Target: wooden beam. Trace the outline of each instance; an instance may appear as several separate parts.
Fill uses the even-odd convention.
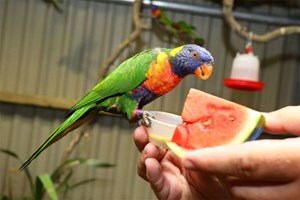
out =
[[[74,99],[62,98],[45,96],[30,94],[23,94],[11,92],[4,91],[0,91],[0,102],[15,104],[32,106],[36,106],[41,107],[58,109],[67,110],[71,108],[71,107],[78,101]]]

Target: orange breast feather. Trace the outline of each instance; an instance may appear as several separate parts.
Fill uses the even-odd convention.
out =
[[[163,52],[164,53],[160,53],[157,57],[157,60],[152,62],[150,67],[146,75],[147,79],[144,83],[144,86],[149,90],[159,96],[164,94],[170,91],[175,88],[182,79],[173,73],[172,70],[170,62],[169,62],[167,54]]]

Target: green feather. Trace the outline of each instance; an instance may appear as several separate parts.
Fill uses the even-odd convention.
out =
[[[77,110],[66,120],[58,127],[42,145],[33,153],[30,157],[20,168],[20,170],[22,170],[26,167],[43,151],[49,146],[64,136],[69,132],[85,122],[86,120],[90,119],[92,115],[87,115],[87,111],[96,106],[97,105],[89,105],[91,106],[86,106]],[[83,121],[80,121],[79,124],[75,124],[75,122],[80,118],[84,116],[82,115],[86,115]],[[70,126],[72,126],[73,124],[74,128]]]
[[[156,57],[158,54],[157,50],[153,49],[149,50],[146,50],[128,59],[122,63],[104,79],[101,81],[83,98],[71,108],[71,112],[86,105],[91,104],[96,102],[100,102],[106,99],[115,95],[125,93],[123,92],[128,92],[133,89],[140,85],[146,78],[146,73],[151,63]]]

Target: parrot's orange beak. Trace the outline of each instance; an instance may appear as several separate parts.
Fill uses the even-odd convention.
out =
[[[204,80],[208,79],[211,75],[213,70],[213,66],[211,64],[208,63],[204,64],[197,69],[196,68],[195,75],[203,80]]]

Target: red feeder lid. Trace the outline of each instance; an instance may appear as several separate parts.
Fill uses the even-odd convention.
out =
[[[236,79],[225,78],[224,81],[224,85],[230,88],[243,90],[258,91],[262,90],[264,86],[264,83],[259,81],[244,80]]]

